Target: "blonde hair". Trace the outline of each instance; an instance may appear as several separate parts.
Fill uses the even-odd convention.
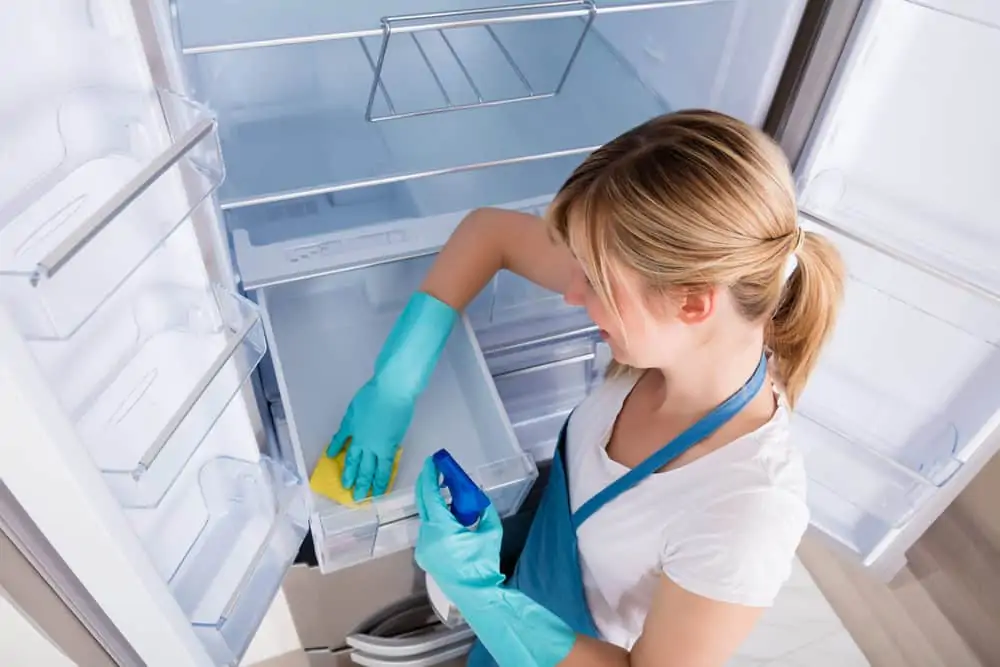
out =
[[[762,132],[732,117],[706,110],[691,110],[659,116],[629,131],[593,152],[571,175],[553,201],[547,215],[557,235],[567,244],[574,236],[584,269],[601,299],[619,317],[621,312],[611,287],[612,261],[636,273],[652,295],[718,285],[728,288],[741,315],[749,321],[764,323],[765,339],[790,405],[798,399],[835,322],[843,292],[843,266],[838,251],[825,238],[799,228],[793,181],[787,161],[779,147]],[[794,252],[798,265],[786,282],[784,267]]]

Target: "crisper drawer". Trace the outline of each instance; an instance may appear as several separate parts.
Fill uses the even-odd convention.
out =
[[[518,509],[537,472],[532,460],[520,449],[467,319],[463,317],[455,328],[429,384],[417,404],[414,418],[402,445],[402,456],[394,491],[354,510],[313,494],[311,527],[321,570],[328,571],[413,545],[417,526],[413,486],[426,457],[441,447],[447,448],[488,494],[501,515],[507,516]],[[415,258],[357,268],[259,290],[292,443],[303,477],[308,477],[336,431],[354,393],[370,376],[380,347],[412,292],[418,288],[430,258]]]
[[[804,452],[810,480],[810,502],[813,524],[861,555],[868,562],[877,557],[884,543],[934,496],[985,444],[1000,422],[1000,304],[804,220],[804,226],[822,232],[835,242],[847,262],[849,274],[845,302],[835,333],[799,403],[792,425],[797,444]]]
[[[855,233],[869,237],[967,281],[1000,293],[1000,265],[995,258],[1000,243],[1000,227],[995,223],[1000,200],[997,183],[1000,172],[1000,91],[996,85],[995,63],[1000,62],[1000,4],[992,0],[893,0],[873,4],[857,33],[851,53],[845,62],[800,168],[801,209]],[[961,121],[956,121],[955,109],[962,109]],[[927,130],[947,126],[942,133]]]
[[[7,308],[23,336],[30,339],[60,339],[69,337],[223,180],[224,171],[214,117],[202,107],[169,91],[149,94],[111,89],[81,88],[68,93],[46,108],[3,125],[0,136],[4,149],[0,162],[0,304]]]

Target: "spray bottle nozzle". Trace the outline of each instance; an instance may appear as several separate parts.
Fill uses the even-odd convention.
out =
[[[481,518],[482,514],[491,502],[486,495],[450,454],[447,450],[441,449],[431,456],[443,481],[443,485],[449,489],[452,500],[450,509],[453,515],[464,526],[471,527]]]

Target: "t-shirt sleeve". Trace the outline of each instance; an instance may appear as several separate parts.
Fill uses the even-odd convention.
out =
[[[662,571],[675,583],[691,593],[714,600],[757,607],[770,607],[780,589],[789,577],[796,550],[808,524],[808,510],[802,499],[784,490],[769,488],[735,495],[689,514],[684,531],[672,531],[672,538],[665,544],[661,553]]]

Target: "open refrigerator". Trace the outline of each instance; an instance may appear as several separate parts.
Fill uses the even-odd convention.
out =
[[[334,572],[412,548],[417,528],[412,487],[424,455],[447,446],[507,517],[516,513],[552,451],[561,422],[599,378],[606,356],[583,312],[512,274],[501,273],[464,314],[416,411],[394,491],[359,509],[343,508],[310,493],[306,481],[356,389],[367,377],[384,336],[448,235],[468,210],[488,204],[540,213],[571,170],[595,147],[654,115],[695,105],[719,109],[761,126],[770,113],[805,140],[795,151],[802,224],[833,238],[847,260],[850,277],[842,319],[794,418],[793,433],[807,460],[813,529],[882,578],[889,578],[905,563],[905,552],[1000,446],[1000,271],[993,257],[999,247],[1000,93],[990,66],[1000,61],[1000,10],[989,0],[884,0],[820,3],[799,64],[789,60],[806,0],[365,0],[39,0],[0,7],[0,137],[0,524],[122,665],[233,665],[239,662],[308,532],[320,571]],[[772,105],[780,77],[797,69],[800,91]],[[445,640],[449,660],[470,639]]]

